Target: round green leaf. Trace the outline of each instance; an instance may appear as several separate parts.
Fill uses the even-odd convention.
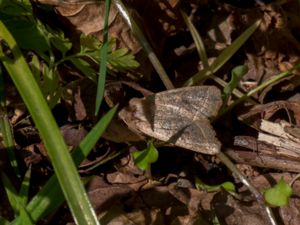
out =
[[[279,182],[273,187],[265,191],[264,196],[265,199],[267,203],[268,203],[272,206],[279,206],[277,207],[283,206],[288,204],[288,201],[293,192],[291,186],[290,188],[289,184],[284,181],[282,177]]]
[[[158,152],[154,145],[153,144],[151,140],[148,144],[146,149],[141,151],[137,151],[133,153],[133,155],[134,161],[136,166],[142,170],[147,170],[150,166],[153,163],[157,161],[158,157]]]

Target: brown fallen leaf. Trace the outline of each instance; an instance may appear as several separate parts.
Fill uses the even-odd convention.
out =
[[[221,224],[234,225],[240,224],[245,225],[263,225],[270,224],[268,220],[265,216],[260,205],[255,202],[246,202],[240,201],[236,199],[228,193],[224,191],[220,191],[222,192],[217,193],[214,198],[212,202],[215,213],[217,217]]]
[[[267,104],[259,105],[258,105],[252,108],[251,110],[244,114],[239,116],[239,119],[250,126],[259,131],[261,119],[265,119],[267,120],[274,116],[278,111],[283,109],[288,113],[287,117],[291,117],[291,120],[294,121],[295,125],[300,125],[300,106],[299,102],[293,101],[275,101]],[[279,118],[282,119],[284,118]]]
[[[119,114],[120,118],[127,124],[129,128],[168,143],[204,154],[217,154],[220,150],[221,145],[215,136],[215,132],[210,124],[209,118],[216,116],[222,103],[220,90],[213,86],[195,86],[176,89],[162,92],[148,96],[143,99],[139,99],[135,98],[130,101],[129,106],[121,110]]]

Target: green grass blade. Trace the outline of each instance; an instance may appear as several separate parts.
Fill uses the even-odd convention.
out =
[[[291,68],[291,69],[276,75],[271,78],[272,79],[267,80],[261,84],[257,87],[251,90],[229,106],[228,109],[228,110],[231,109],[242,102],[246,100],[253,95],[258,92],[262,90],[268,86],[288,76],[292,73],[293,70],[298,69],[300,68],[300,64],[298,64]]]
[[[30,183],[31,173],[31,167],[29,167],[29,168],[26,172],[22,182],[21,187],[19,192],[20,200],[23,206],[27,206],[26,205],[28,201],[28,196]]]
[[[84,225],[99,224],[94,211],[88,199],[78,173],[70,155],[67,147],[51,112],[33,75],[14,39],[7,29],[4,24],[0,20],[0,38],[6,42],[12,53],[13,60],[5,60],[2,62],[13,81],[24,101],[33,119],[42,139],[52,163],[53,167],[73,216],[76,223]],[[5,55],[2,51],[0,54]]]
[[[20,217],[22,221],[23,225],[34,225],[34,223],[33,223],[31,218],[30,217],[28,213],[22,204],[20,206]]]
[[[21,220],[23,225],[33,225],[32,220],[29,215],[24,206],[22,202],[23,198],[18,195],[16,190],[8,178],[4,173],[1,173],[2,182],[4,186],[6,193],[12,208],[13,208],[16,217],[18,215]]]
[[[95,111],[95,115],[97,115],[99,111],[102,101],[104,94],[105,83],[106,77],[106,70],[107,58],[108,44],[109,46],[108,39],[108,23],[109,13],[111,1],[109,0],[105,0],[105,13],[104,22],[103,41],[103,45],[101,49],[100,56],[101,59],[100,64],[98,81],[96,98]]]
[[[209,65],[205,48],[203,41],[200,35],[195,27],[192,22],[186,14],[185,12],[181,11],[182,16],[185,22],[189,29],[192,36],[197,49],[198,53],[203,65],[204,69],[209,69]]]
[[[55,209],[64,201],[63,195],[59,186],[58,181],[55,175],[50,178],[45,186],[41,190],[29,203],[26,208],[32,217],[33,221],[37,222],[41,218],[52,212]],[[83,159],[87,156],[103,133],[109,124],[111,120],[115,114],[117,107],[113,107],[106,115],[104,115],[101,119],[87,135],[82,141],[78,147],[77,147],[72,155],[77,167]],[[20,225],[22,221],[19,217],[12,223],[16,225]]]
[[[7,115],[6,107],[4,89],[4,80],[2,72],[2,67],[0,67],[0,133],[2,133],[2,136],[4,144],[7,150],[8,158],[13,169],[17,177],[20,178],[21,176],[19,171],[17,162],[16,157],[14,151],[14,142],[13,135],[10,123],[8,118]]]
[[[253,95],[258,92],[262,90],[273,83],[277,82],[282,79],[290,75],[293,71],[293,70],[298,69],[300,68],[300,64],[296,64],[298,65],[293,66],[293,68],[281,73],[274,76],[270,79],[264,82],[257,87],[251,90],[240,98],[235,101],[221,112],[219,115],[220,116],[226,113],[231,110],[236,106],[241,103],[247,100]]]
[[[211,69],[214,73],[216,72],[230,59],[240,48],[248,39],[255,31],[259,26],[261,22],[261,20],[258,20],[245,31],[228,47],[223,51],[222,52],[213,63],[211,67]]]
[[[8,198],[10,204],[15,214],[15,215],[19,215],[19,209],[20,199],[16,190],[12,184],[9,179],[5,174],[1,172],[1,177],[4,188]]]
[[[245,31],[229,46],[223,51],[221,53],[217,58],[212,64],[210,67],[210,71],[206,70],[201,71],[196,74],[187,81],[184,86],[190,86],[204,79],[208,78],[211,74],[211,73],[215,73],[230,59],[249,38],[259,26],[262,20],[258,20]]]

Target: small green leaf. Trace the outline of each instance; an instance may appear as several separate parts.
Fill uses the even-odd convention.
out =
[[[233,183],[228,181],[218,185],[209,185],[205,184],[202,180],[200,180],[197,176],[195,180],[195,185],[198,190],[204,190],[208,192],[212,192],[221,190],[221,188],[229,192],[236,192],[235,187]]]
[[[90,51],[98,51],[101,47],[102,44],[100,42],[96,37],[92,36],[87,36],[82,34],[80,37],[80,41],[81,53],[82,53]]]
[[[134,161],[136,166],[142,170],[147,170],[151,164],[157,161],[158,157],[158,152],[154,145],[152,141],[149,141],[146,149],[139,151],[134,152],[133,155]]]
[[[135,68],[139,67],[139,64],[135,59],[134,55],[130,54],[132,53],[128,53],[128,50],[124,48],[122,48],[117,50],[116,50],[109,54],[107,59],[109,64],[115,69],[121,72],[132,69],[137,69]]]
[[[242,77],[248,72],[248,67],[244,65],[239,65],[241,66],[237,66],[232,70],[231,75],[231,79],[229,83],[224,87],[223,94],[223,99],[224,103],[226,103],[232,92],[237,86]]]
[[[67,52],[71,49],[72,45],[71,41],[69,39],[65,38],[63,32],[59,32],[51,31],[50,28],[48,28],[51,33],[50,41],[53,46],[61,52],[63,56],[65,56]]]
[[[74,58],[70,60],[75,67],[82,72],[85,76],[91,80],[96,83],[97,81],[97,72],[91,67],[89,63],[84,60],[80,58]]]
[[[268,203],[272,206],[278,206],[278,207],[287,205],[288,203],[288,201],[291,196],[293,192],[292,188],[289,185],[289,184],[284,181],[282,177],[280,180],[274,187],[270,188],[264,192],[264,197],[267,203]]]

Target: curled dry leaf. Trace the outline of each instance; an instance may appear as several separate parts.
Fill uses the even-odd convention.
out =
[[[58,13],[65,18],[69,26],[68,27],[75,33],[81,32],[87,35],[94,35],[100,40],[102,40],[103,36],[105,8],[105,1],[95,1],[65,0],[61,1],[57,0],[33,0],[36,2],[41,4],[45,4],[54,5]],[[124,47],[129,49],[134,54],[140,51],[141,47],[131,32],[125,21],[120,14],[114,4],[111,5],[108,24],[110,37],[115,37],[118,41],[119,47]]]
[[[120,118],[127,124],[129,128],[168,143],[204,154],[217,154],[220,150],[221,144],[215,136],[215,132],[210,124],[209,118],[216,116],[222,103],[220,90],[213,86],[197,86],[195,87],[186,87],[162,92],[148,96],[143,99],[139,99],[135,98],[130,101],[129,106],[121,110],[119,114]]]
[[[260,123],[261,119],[266,119],[266,120],[270,119],[274,114],[280,110],[284,110],[288,113],[288,117],[291,117],[292,121],[294,121],[295,125],[296,125],[300,126],[300,106],[299,102],[293,101],[275,101],[267,104],[259,105],[258,105],[254,107],[248,112],[244,114],[239,116],[239,119],[257,130],[261,129],[260,128]]]

